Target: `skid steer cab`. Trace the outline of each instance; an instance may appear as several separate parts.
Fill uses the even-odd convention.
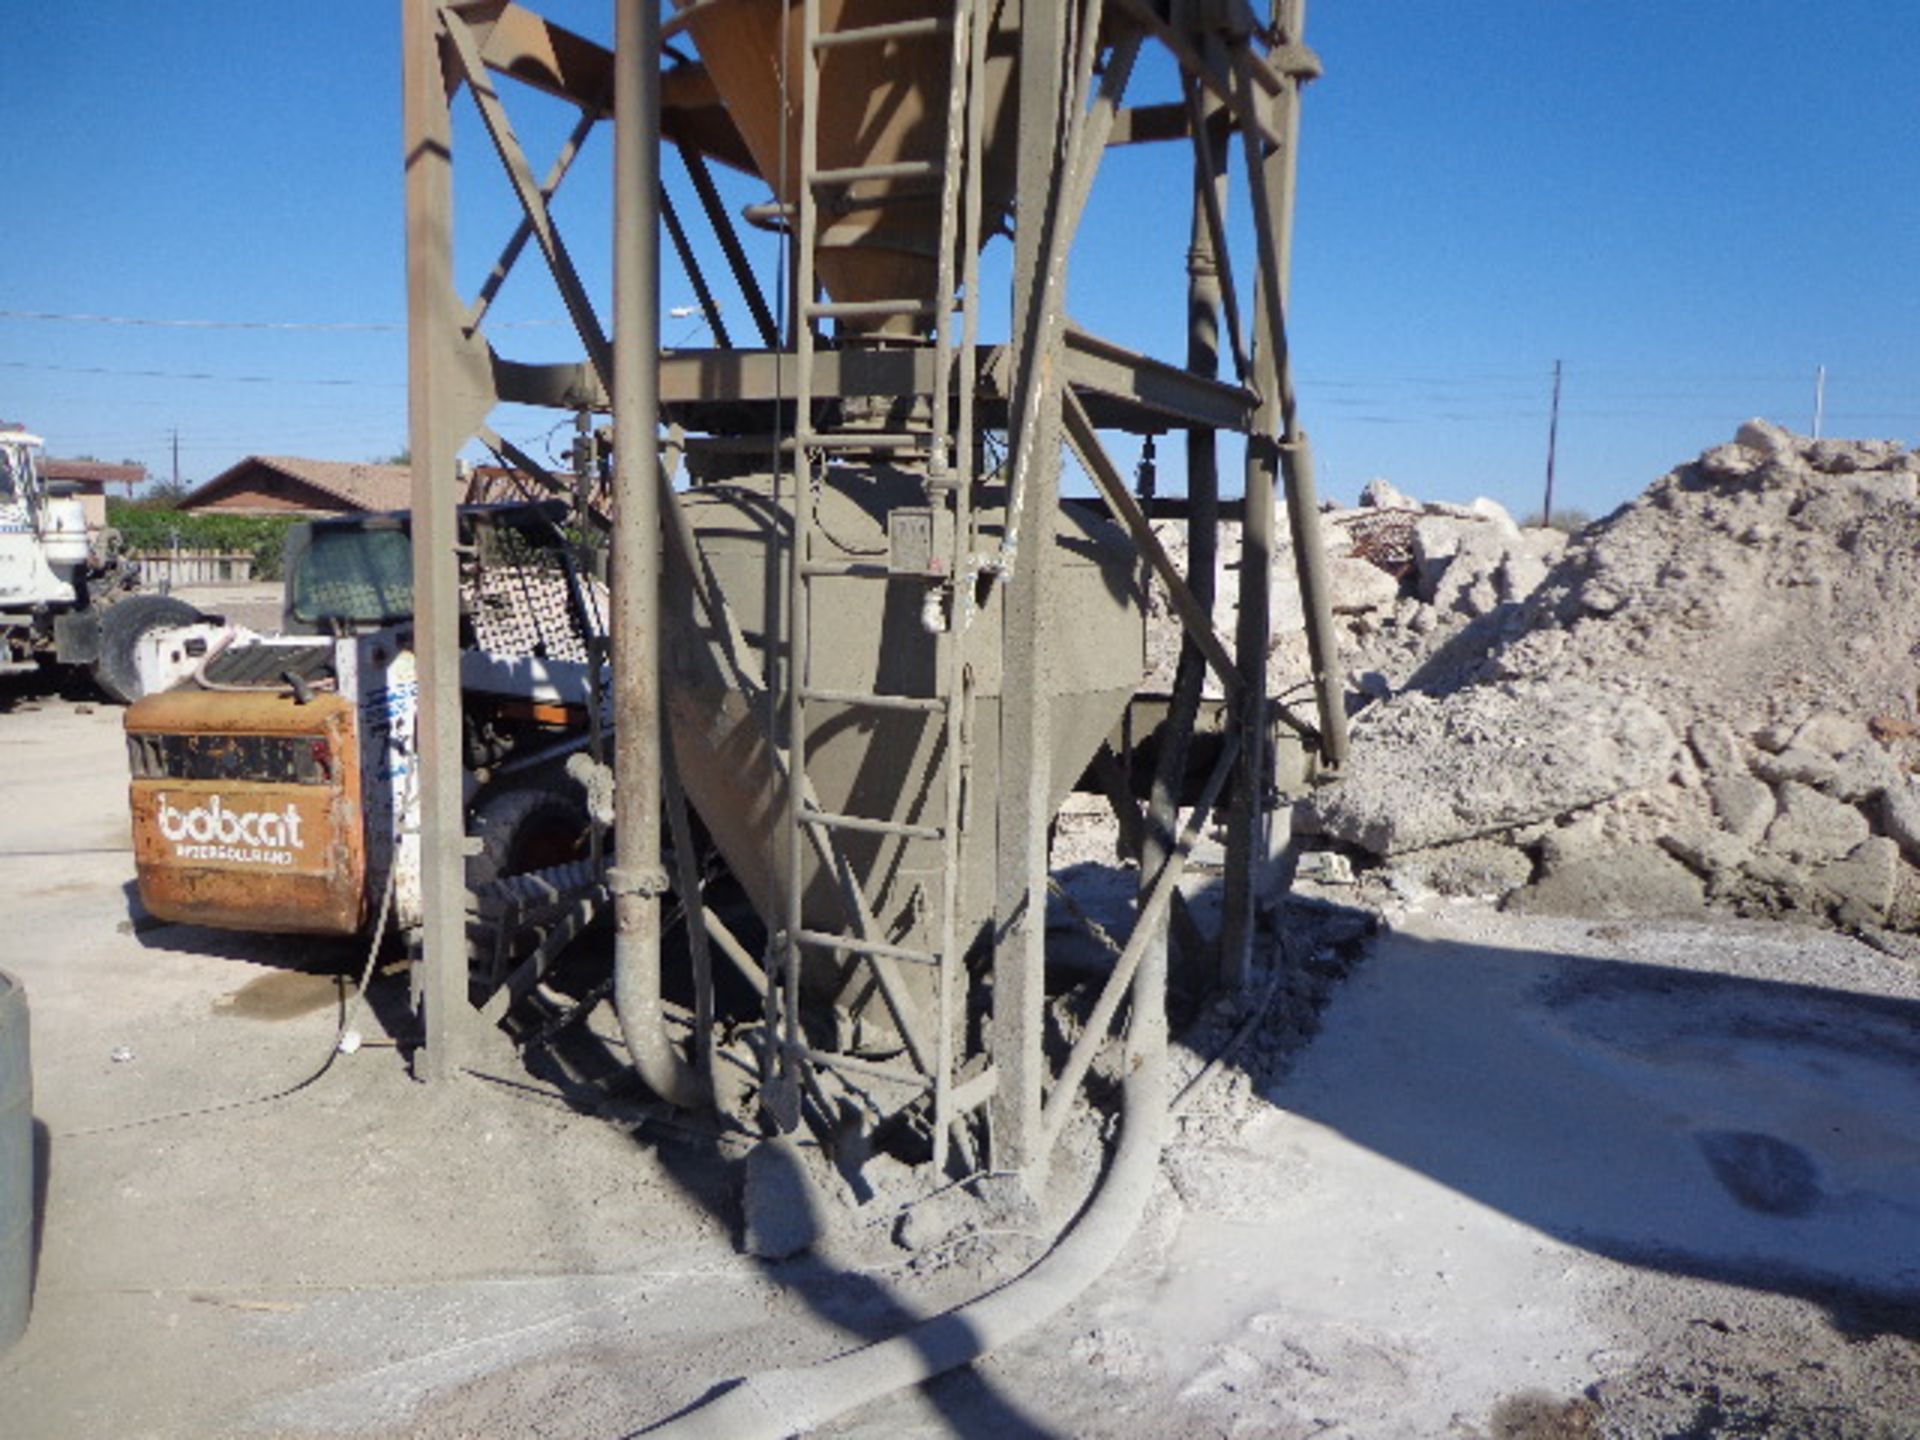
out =
[[[296,528],[289,538],[282,636],[220,633],[198,636],[186,678],[133,704],[126,713],[132,830],[141,905],[158,919],[237,930],[351,936],[384,923],[402,935],[421,924],[416,727],[418,684],[412,637],[411,541],[405,515],[327,519]],[[573,863],[588,852],[586,791],[567,771],[567,760],[588,748],[604,655],[606,592],[587,550],[568,541],[564,506],[556,503],[465,507],[461,512],[461,684],[471,884]]]

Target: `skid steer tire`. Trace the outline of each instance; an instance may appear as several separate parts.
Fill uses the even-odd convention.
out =
[[[565,868],[587,852],[590,823],[583,799],[561,790],[530,786],[496,792],[477,806],[467,828],[471,841],[477,841],[477,851],[466,859],[465,876],[469,892],[466,936],[472,1001],[483,1005],[530,948],[531,941],[503,930],[513,909],[500,882],[516,877]]]
[[[144,694],[136,662],[137,649],[142,637],[155,629],[195,623],[205,617],[194,606],[174,597],[155,594],[136,594],[107,607],[100,616],[99,653],[90,670],[96,686],[114,701],[128,705]]]
[[[569,793],[545,787],[525,787],[500,791],[481,803],[475,810],[468,832],[479,841],[478,852],[467,860],[466,877],[469,888],[478,891],[502,878],[561,865],[585,853],[590,821],[583,800]]]

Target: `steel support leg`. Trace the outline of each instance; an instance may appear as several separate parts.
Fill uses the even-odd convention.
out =
[[[1192,733],[1205,678],[1206,662],[1197,645],[1189,638],[1183,640],[1173,686],[1173,701],[1149,801],[1141,849],[1140,882],[1143,898],[1168,856],[1177,826],[1178,794],[1185,772]],[[1210,153],[1195,152],[1193,212],[1188,267],[1188,370],[1209,379],[1218,378],[1221,293],[1217,259],[1207,212],[1210,191],[1214,204],[1224,208],[1224,169]],[[1216,592],[1219,509],[1217,437],[1213,430],[1194,428],[1186,433],[1188,509],[1188,586],[1211,616]],[[1192,954],[1185,959],[1197,964],[1201,957]]]
[[[1259,265],[1255,288],[1256,349],[1252,387],[1263,399],[1247,449],[1247,487],[1240,640],[1241,663],[1250,677],[1256,662],[1262,671],[1270,630],[1266,592],[1271,565],[1275,482],[1285,475],[1288,514],[1319,712],[1321,753],[1329,763],[1339,764],[1347,749],[1347,728],[1313,479],[1304,435],[1298,428],[1285,321],[1298,150],[1299,80],[1291,77],[1278,104],[1278,143],[1269,148],[1259,136],[1243,130]],[[1248,981],[1259,885],[1268,860],[1269,818],[1264,804],[1266,751],[1256,742],[1243,756],[1247,792],[1239,797],[1229,838],[1221,980],[1237,989]],[[1260,109],[1249,56],[1235,56],[1236,88],[1243,110],[1250,115]],[[1263,677],[1256,710],[1250,708],[1242,718],[1253,741],[1266,720]],[[1299,40],[1302,6],[1294,0],[1278,14],[1290,39]]]
[[[403,82],[409,343],[409,428],[418,710],[417,715],[424,953],[415,981],[415,1003],[424,1009],[426,1077],[447,1080],[470,1058],[475,1020],[469,1003],[465,927],[464,831],[458,633],[457,522],[453,484],[457,448],[455,335],[459,314],[453,282],[451,243],[451,127],[442,69],[442,37],[436,0],[405,0],[403,12]]]
[[[1060,216],[1062,169],[1058,149],[1067,6],[1035,6],[1022,25],[1015,250],[1013,331],[1020,361],[1011,428],[1016,438],[1011,492],[1020,495],[1020,514],[1007,516],[1018,532],[1017,564],[1003,611],[1003,655],[991,1045],[1000,1080],[991,1103],[995,1166],[1034,1172],[1044,1165],[1042,1129],[1045,928],[1050,807],[1051,711],[1047,695],[1048,599],[1060,462],[1059,392],[1048,360],[1061,319],[1046,276],[1050,229]]]

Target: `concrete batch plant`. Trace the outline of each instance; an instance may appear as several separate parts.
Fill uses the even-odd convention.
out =
[[[1176,923],[1174,952],[1231,987],[1247,983],[1276,788],[1341,757],[1346,739],[1306,442],[1297,424],[1285,330],[1300,90],[1318,72],[1296,0],[1259,15],[1243,0],[678,0],[617,0],[611,52],[507,0],[406,0],[404,35],[411,439],[425,873],[423,961],[414,971],[429,1076],[455,1074],[474,1034],[462,852],[456,455],[476,437],[539,486],[552,478],[489,423],[496,404],[542,405],[578,419],[584,470],[607,470],[612,592],[607,716],[591,743],[613,776],[611,864],[568,871],[579,883],[520,952],[508,989],[523,993],[596,906],[615,914],[614,992],[631,1061],[657,1096],[693,1108],[730,1089],[767,1135],[849,1113],[936,1169],[1042,1172],[1092,1058],[1124,1004],[1131,1069],[1158,1075],[1181,868],[1207,815],[1227,815],[1224,924],[1210,941]],[[1109,150],[1147,144],[1184,148],[1174,203],[1191,212],[1191,244],[1167,302],[1188,315],[1186,354],[1154,360],[1074,326],[1064,304],[1076,233]],[[1049,825],[1083,774],[1099,780],[1142,864],[1137,919],[1074,1046],[1047,1048]],[[521,213],[476,300],[455,290],[453,107],[472,102]],[[597,312],[552,206],[589,132],[612,127],[611,314]],[[544,264],[578,335],[578,360],[525,364],[495,351],[485,323],[514,264]],[[1282,495],[1314,661],[1312,712],[1286,711],[1268,687],[1270,573]],[[1103,444],[1102,431],[1182,439],[1185,496],[1136,495]],[[1185,643],[1171,695],[1139,696],[1148,584],[1170,595]],[[531,89],[575,107],[578,125],[544,176],[519,141],[509,111]],[[701,301],[713,345],[661,350],[661,237]],[[1216,634],[1213,576],[1223,536],[1237,544],[1238,633]],[[1177,571],[1149,523],[1168,514],[1188,522],[1190,566]],[[745,301],[752,343],[728,331],[711,283],[722,274]],[[755,274],[735,219],[776,235],[779,264]],[[1007,294],[987,294],[981,251],[1006,239]],[[759,182],[759,200],[729,209],[713,167]],[[1245,454],[1243,483],[1221,485],[1221,436]],[[1060,498],[1068,451],[1097,498]],[[1168,93],[1136,97],[1129,80],[1151,69]],[[690,1006],[669,1004],[662,982],[690,987]],[[1229,232],[1230,199],[1252,224]]]

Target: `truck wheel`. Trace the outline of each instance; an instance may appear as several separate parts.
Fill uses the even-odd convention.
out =
[[[565,792],[546,788],[525,787],[502,791],[485,800],[475,811],[469,832],[480,841],[479,852],[467,860],[467,883],[474,891],[505,877],[550,868],[579,858],[585,853],[590,821],[583,801]]]
[[[100,616],[99,652],[91,671],[96,685],[115,701],[128,704],[140,698],[143,692],[135,658],[140,639],[154,629],[195,623],[205,618],[195,607],[174,597],[152,594],[136,594],[107,607]]]

